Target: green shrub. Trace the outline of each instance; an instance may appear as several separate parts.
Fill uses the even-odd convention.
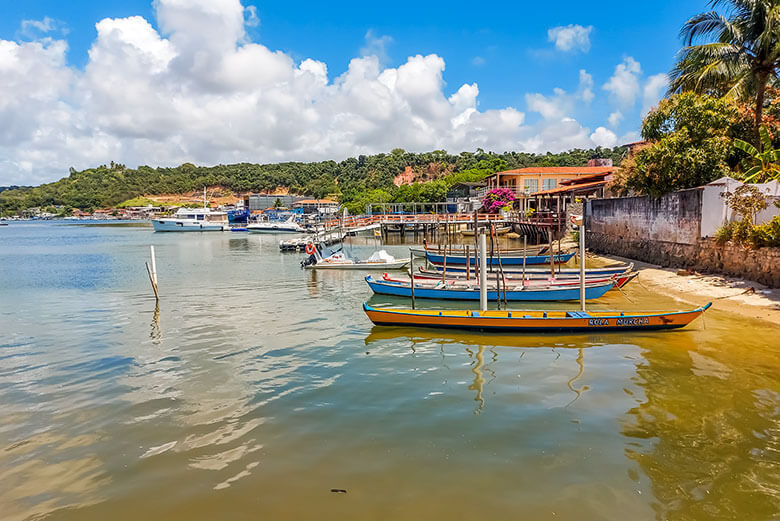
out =
[[[727,223],[717,229],[714,235],[714,238],[717,244],[722,245],[726,244],[730,240],[732,239],[733,232],[733,228],[732,223]]]
[[[780,214],[768,222],[754,227],[750,236],[750,243],[755,247],[767,246],[774,247],[780,246]]]

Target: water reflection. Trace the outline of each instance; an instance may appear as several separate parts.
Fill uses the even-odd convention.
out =
[[[657,519],[681,520],[694,519],[726,520],[741,519],[777,519],[780,511],[780,384],[775,374],[762,369],[778,361],[777,349],[742,349],[739,344],[732,344],[728,351],[709,346],[717,339],[708,331],[673,337],[676,342],[644,350],[633,381],[644,394],[636,396],[637,405],[629,410],[623,422],[623,433],[631,440],[626,449],[626,456],[634,461],[651,480],[655,500],[653,504]]]
[[[156,300],[154,309],[152,322],[150,324],[151,329],[150,333],[150,337],[154,344],[159,345],[160,341],[162,335],[160,325],[160,315],[159,300]]]
[[[476,395],[474,399],[478,404],[477,408],[474,411],[475,414],[479,414],[484,406],[485,402],[484,398],[482,397],[483,387],[485,383],[485,379],[482,372],[482,368],[484,364],[484,346],[480,345],[475,353],[467,347],[466,350],[475,361],[472,365],[472,372],[474,375],[474,381],[468,388],[471,390],[476,391]]]
[[[569,388],[576,395],[568,405],[567,403],[567,407],[571,405],[580,398],[581,394],[589,390],[589,385],[583,385],[578,389],[573,386],[573,383],[579,379],[582,375],[584,371],[584,350],[581,346],[578,350],[578,355],[576,359],[576,362],[578,366],[578,370],[577,374],[568,381],[567,384]]]

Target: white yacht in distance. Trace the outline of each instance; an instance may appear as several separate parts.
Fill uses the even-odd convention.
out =
[[[171,231],[176,232],[199,231],[222,231],[229,230],[228,212],[211,210],[210,208],[205,207],[203,208],[181,208],[171,217],[151,220],[155,231]]]
[[[171,231],[176,232],[199,231],[226,231],[230,229],[228,215],[225,211],[212,210],[207,207],[206,189],[204,186],[203,201],[203,208],[179,208],[177,212],[171,217],[161,218],[152,220],[153,226],[155,231]]]
[[[267,221],[248,224],[246,228],[248,232],[255,233],[304,233],[307,231],[295,221],[296,215],[292,215],[285,221]]]

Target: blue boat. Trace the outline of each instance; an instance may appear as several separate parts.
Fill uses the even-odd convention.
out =
[[[526,265],[550,264],[550,255],[525,256],[525,261]],[[522,265],[524,260],[523,256],[509,255],[501,255],[501,266],[514,265]],[[467,257],[463,255],[447,255],[446,258],[447,265],[466,265]],[[426,256],[429,262],[436,264],[443,264],[445,256],[426,251]],[[576,252],[569,252],[571,253],[553,255],[553,259],[555,263],[566,263],[574,256]],[[487,265],[499,265],[499,260],[497,256],[487,257]],[[474,265],[475,260],[472,256],[470,260],[471,265]]]
[[[634,267],[633,263],[615,267],[586,268],[586,276],[589,277],[619,275],[632,271]],[[580,272],[580,268],[555,268],[556,277],[568,277],[579,278]],[[550,268],[530,267],[524,271],[531,278],[538,274],[544,275],[546,277],[550,275]],[[467,271],[466,265],[458,266],[452,266],[449,262],[450,257],[448,255],[448,264],[446,270],[448,273],[465,274]],[[502,259],[502,265],[504,273],[509,274],[518,274],[523,272],[521,267],[512,266],[512,267],[503,266],[503,256]],[[433,269],[441,273],[444,269],[440,263],[439,265],[433,265]],[[473,275],[475,272],[473,265],[468,271]],[[489,269],[488,273],[494,273],[494,269]]]
[[[576,300],[580,298],[580,287],[559,287],[551,286],[546,288],[515,290],[506,290],[506,299],[514,301],[555,301]],[[415,284],[414,291],[415,298],[426,298],[448,300],[480,300],[480,292],[478,287],[450,287],[446,285],[439,287],[429,287]],[[365,279],[372,291],[376,294],[411,297],[411,287],[409,283],[402,282],[380,281],[369,275]],[[599,298],[612,288],[616,282],[612,281],[606,283],[589,285],[585,289],[585,298],[590,300]],[[487,290],[487,300],[496,300],[498,296],[496,290]],[[503,290],[500,294],[503,298]]]

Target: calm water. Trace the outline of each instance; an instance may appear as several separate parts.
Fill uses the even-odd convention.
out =
[[[298,269],[302,254],[279,254],[276,237],[234,233],[156,234],[146,227],[16,223],[0,229],[0,518],[8,521],[32,518],[94,520],[306,519],[361,520],[372,519],[763,520],[780,519],[780,327],[739,319],[714,310],[684,330],[669,333],[511,336],[372,327],[359,307],[371,294],[360,273],[311,273]],[[686,307],[634,283],[622,294],[613,292],[598,306],[653,309]],[[162,299],[156,309],[144,267],[150,244],[155,244]],[[371,298],[371,304],[404,304],[403,300]],[[370,241],[363,241],[354,252],[371,252]],[[392,254],[403,254],[403,246],[387,247]]]

